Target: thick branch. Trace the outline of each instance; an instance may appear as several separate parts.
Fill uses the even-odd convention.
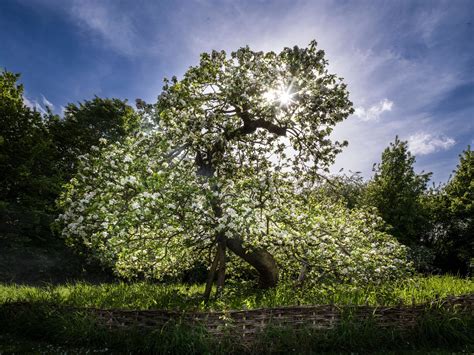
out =
[[[242,244],[242,240],[235,238],[226,240],[217,236],[218,250],[215,261],[211,268],[206,288],[205,297],[209,298],[210,289],[218,264],[220,264],[220,268],[218,271],[218,289],[222,288],[224,284],[225,274],[225,252],[226,246],[238,256],[253,266],[259,274],[261,287],[265,288],[276,287],[278,280],[278,268],[274,258],[268,251],[261,249],[255,250],[245,249]],[[244,123],[242,127],[230,132],[226,132],[225,136],[227,140],[254,132],[258,128],[263,128],[272,133],[282,136],[286,135],[286,127],[281,127],[263,119],[252,120],[248,111],[244,111],[236,109],[237,113],[241,118]],[[212,149],[205,152],[196,152],[195,161],[199,175],[209,178],[214,174],[215,169],[212,162],[212,157],[216,154],[222,153],[223,148],[220,141]],[[219,201],[213,200],[211,203],[215,216],[218,218],[222,216],[222,210]],[[214,185],[213,190],[218,190]]]
[[[225,134],[227,141],[232,139],[243,135],[247,135],[255,132],[259,128],[265,129],[269,132],[274,134],[278,136],[286,136],[287,128],[275,124],[262,118],[253,119],[247,110],[242,110],[238,107],[236,110],[238,116],[242,119],[243,125],[236,129]]]
[[[242,244],[242,240],[237,238],[227,239],[227,247],[239,257],[246,261],[256,269],[260,277],[260,286],[263,288],[267,288],[276,287],[278,280],[278,268],[275,260],[271,254],[267,251],[262,249],[254,250],[245,249]]]

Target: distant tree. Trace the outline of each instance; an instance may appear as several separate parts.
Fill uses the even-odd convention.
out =
[[[394,142],[387,147],[382,154],[381,163],[373,166],[374,177],[368,184],[364,202],[377,208],[380,214],[386,222],[392,226],[391,233],[402,243],[409,246],[413,246],[417,244],[425,231],[427,221],[426,216],[421,203],[421,199],[426,189],[431,173],[426,173],[416,174],[414,170],[415,157],[409,152],[407,142],[401,141],[396,137]]]
[[[96,97],[91,100],[86,100],[77,105],[72,103],[68,104],[65,109],[63,119],[55,115],[49,115],[49,128],[58,152],[58,159],[66,179],[70,179],[75,170],[77,163],[77,158],[81,155],[89,153],[92,147],[98,145],[100,139],[105,139],[110,142],[115,142],[121,140],[126,136],[136,132],[140,126],[140,116],[136,113],[132,107],[128,105],[126,100],[102,98]]]
[[[469,146],[460,156],[460,160],[455,171],[452,179],[445,185],[432,192],[427,201],[431,214],[432,226],[430,234],[430,241],[432,242],[436,252],[436,265],[445,271],[454,272],[467,273],[470,259],[474,257],[474,153]]]
[[[137,131],[140,124],[140,116],[126,102],[118,99],[103,99],[96,97],[92,100],[83,102],[78,105],[70,104],[66,107],[64,119],[48,110],[45,115],[25,105],[23,95],[23,85],[16,83],[21,75],[3,71],[0,75],[0,232],[1,236],[28,236],[36,240],[46,238],[51,234],[50,225],[58,212],[55,203],[61,187],[74,173],[78,157],[89,152],[94,145],[98,145],[101,138],[114,142]]]
[[[44,237],[48,234],[53,203],[59,192],[59,186],[58,177],[54,162],[55,149],[47,129],[40,113],[26,106],[23,99],[23,85],[16,83],[21,75],[3,71],[0,75],[0,211],[0,233],[3,237],[14,236]]]
[[[473,152],[469,146],[459,157],[460,161],[454,173],[454,176],[448,183],[445,190],[450,202],[450,211],[458,218],[460,218],[468,222],[473,222],[474,212],[474,150]]]
[[[324,179],[315,189],[325,197],[343,203],[347,208],[352,209],[360,206],[364,202],[362,202],[367,184],[359,172],[352,172],[351,174],[333,175]]]

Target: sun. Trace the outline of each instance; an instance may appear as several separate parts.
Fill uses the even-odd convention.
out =
[[[278,102],[280,103],[280,106],[287,106],[293,102],[293,99],[294,93],[291,93],[289,88],[282,87],[282,88],[270,90],[263,94],[264,98],[271,103]]]
[[[281,104],[286,106],[286,105],[290,104],[293,100],[292,99],[292,94],[288,93],[290,92],[285,91],[285,92],[280,93],[278,100]]]

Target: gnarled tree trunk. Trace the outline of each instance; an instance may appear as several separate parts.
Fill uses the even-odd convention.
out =
[[[268,288],[275,287],[278,282],[278,268],[275,260],[269,252],[263,249],[251,250],[245,249],[241,239],[232,238],[227,240],[227,247],[238,256],[247,262],[255,268],[259,274],[259,283],[262,288]]]

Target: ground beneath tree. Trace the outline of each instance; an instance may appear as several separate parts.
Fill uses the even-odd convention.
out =
[[[51,240],[38,242],[34,242],[27,240],[5,241],[0,239],[0,283],[13,283],[27,285],[58,284],[62,284],[68,282],[85,281],[91,283],[109,282],[113,280],[113,276],[96,265],[92,264],[75,254],[60,240]]]

